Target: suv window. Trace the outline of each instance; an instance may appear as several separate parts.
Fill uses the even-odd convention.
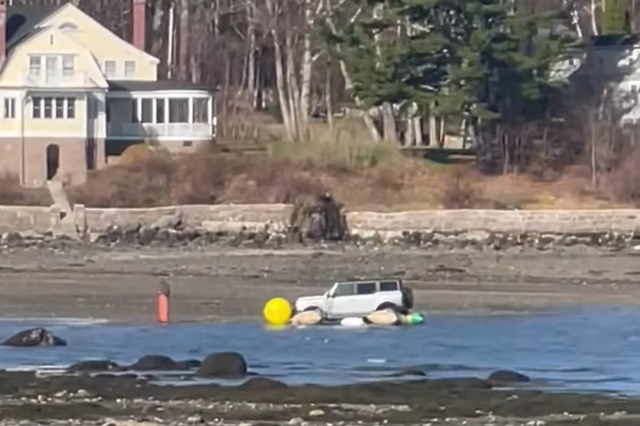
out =
[[[383,281],[381,282],[380,283],[380,290],[381,292],[390,291],[397,291],[398,289],[398,282],[396,281]]]
[[[354,284],[352,283],[345,283],[343,284],[339,284],[336,288],[333,295],[334,297],[347,296],[353,295],[355,294],[354,289]]]
[[[357,286],[357,294],[360,295],[365,295],[372,294],[376,293],[376,283],[374,282],[368,282],[364,283],[358,283]]]

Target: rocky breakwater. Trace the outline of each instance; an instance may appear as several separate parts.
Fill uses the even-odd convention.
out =
[[[430,249],[459,249],[500,250],[515,247],[549,250],[560,247],[589,246],[617,249],[640,245],[640,210],[513,211],[497,210],[439,210],[390,213],[360,212],[346,212],[341,204],[326,195],[312,201],[291,206],[281,205],[249,205],[189,206],[153,209],[93,209],[73,208],[78,235],[72,235],[51,231],[18,230],[3,233],[0,239],[0,245],[6,247],[66,247],[70,245],[92,245],[104,247],[130,246],[199,247],[215,244],[235,247],[258,248],[278,248],[285,245],[311,243],[323,241],[360,246],[380,246],[384,245]]]

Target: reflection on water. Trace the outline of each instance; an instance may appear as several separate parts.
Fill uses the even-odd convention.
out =
[[[640,309],[589,309],[522,316],[455,317],[451,316],[428,317],[424,325],[409,327],[350,329],[336,327],[309,327],[302,329],[287,328],[274,330],[255,323],[225,324],[181,324],[165,326],[138,326],[116,325],[79,320],[0,320],[0,338],[28,327],[45,326],[68,341],[68,347],[19,349],[0,347],[0,368],[44,366],[58,368],[83,359],[109,359],[121,363],[130,363],[143,354],[165,354],[177,359],[201,358],[214,351],[238,351],[246,357],[252,370],[292,384],[305,383],[336,384],[381,377],[405,368],[417,368],[426,372],[429,377],[485,376],[497,368],[513,369],[530,375],[546,387],[576,390],[598,390],[640,394]]]

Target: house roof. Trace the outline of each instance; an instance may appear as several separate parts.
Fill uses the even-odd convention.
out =
[[[211,91],[211,88],[201,84],[197,84],[189,82],[174,80],[141,81],[141,80],[108,80],[109,90],[112,91],[147,91],[194,90]]]
[[[7,53],[27,37],[35,34],[42,30],[35,27],[47,17],[64,5],[51,5],[47,6],[35,5],[8,5],[7,10],[5,31],[6,43],[6,49]]]

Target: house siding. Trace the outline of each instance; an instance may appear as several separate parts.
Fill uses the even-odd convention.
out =
[[[20,176],[24,166],[24,185],[28,187],[41,187],[47,184],[47,146],[56,144],[59,148],[59,166],[58,171],[54,179],[63,181],[73,185],[81,184],[86,181],[88,169],[87,152],[88,142],[86,138],[14,138],[0,137],[0,166],[4,172],[13,175]],[[97,169],[106,166],[106,160],[103,139],[95,139],[94,144],[94,164]]]

